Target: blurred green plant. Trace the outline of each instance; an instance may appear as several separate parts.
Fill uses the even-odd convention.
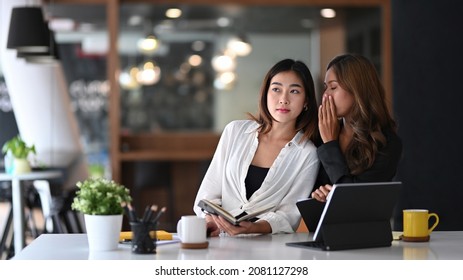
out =
[[[94,178],[99,177],[104,177],[104,166],[101,164],[89,164],[88,170],[90,175],[90,177]]]
[[[6,155],[9,151],[11,154],[14,158],[22,159],[26,159],[29,154],[31,153],[36,154],[35,145],[30,146],[25,143],[19,135],[17,135],[11,139],[6,142],[5,143],[2,148],[2,152]]]

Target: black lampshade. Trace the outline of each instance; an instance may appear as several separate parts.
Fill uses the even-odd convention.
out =
[[[19,58],[23,58],[28,62],[30,63],[45,64],[55,63],[59,61],[60,57],[57,43],[56,42],[54,32],[51,30],[49,30],[49,41],[50,39],[49,46],[50,46],[48,51],[42,52],[29,52],[17,51],[17,57]]]
[[[45,52],[49,50],[50,41],[48,28],[45,23],[41,7],[28,6],[26,7],[16,7],[12,9],[8,36],[7,47],[9,49],[15,49],[21,52]]]

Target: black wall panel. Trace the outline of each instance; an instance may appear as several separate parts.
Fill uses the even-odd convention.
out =
[[[463,20],[463,2],[456,0],[392,0],[393,80],[394,109],[399,125],[399,133],[404,143],[404,152],[397,177],[404,185],[401,199],[395,213],[394,226],[395,230],[402,230],[402,208],[426,208],[440,216],[440,223],[436,230],[463,230],[463,142],[462,138],[463,130],[462,114],[463,110]]]

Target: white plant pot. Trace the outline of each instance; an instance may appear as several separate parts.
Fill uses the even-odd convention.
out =
[[[12,173],[16,175],[17,174],[22,174],[26,173],[31,172],[31,169],[30,164],[28,160],[23,158],[14,158],[13,161],[13,166]]]
[[[91,215],[85,214],[84,217],[87,235],[88,239],[89,251],[109,251],[116,250],[118,247],[120,232],[122,227],[122,223],[123,215]]]

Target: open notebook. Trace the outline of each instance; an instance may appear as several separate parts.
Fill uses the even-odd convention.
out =
[[[401,182],[382,182],[378,183],[367,183],[335,184],[327,199],[322,211],[314,233],[312,241],[287,243],[288,246],[294,246],[308,248],[318,248],[324,250],[337,250],[374,247],[381,247],[390,246],[392,241],[392,233],[390,220],[395,206],[399,196],[401,187]],[[298,207],[304,220],[313,222],[313,213],[317,213],[319,205],[309,199],[298,202]],[[313,229],[308,229],[313,233]],[[302,206],[307,203],[306,207]]]

